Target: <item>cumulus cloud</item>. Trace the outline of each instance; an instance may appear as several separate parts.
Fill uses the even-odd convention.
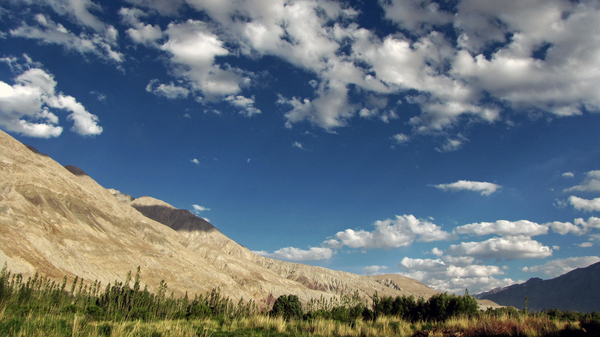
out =
[[[325,260],[329,259],[333,256],[334,252],[331,248],[317,247],[311,247],[307,250],[303,250],[298,248],[292,247],[286,247],[270,253],[263,251],[254,251],[258,254],[267,257],[291,261]]]
[[[580,191],[587,192],[591,192],[600,191],[600,170],[594,170],[596,171],[591,171],[586,174],[586,177],[582,184],[571,187],[564,190],[566,192]]]
[[[0,81],[0,125],[8,131],[20,133],[26,136],[44,138],[57,137],[61,134],[63,129],[59,124],[59,118],[50,109],[66,110],[71,113],[66,118],[73,121],[72,131],[84,136],[101,134],[103,130],[98,124],[98,117],[90,113],[74,97],[54,92],[57,84],[52,75],[39,68],[31,68],[14,78],[15,84],[11,85]]]
[[[600,211],[600,198],[597,198],[590,200],[579,198],[575,196],[570,196],[568,200],[569,200],[570,204],[574,206],[574,208],[578,210],[582,210],[591,212],[596,211]]]
[[[201,21],[190,19],[181,23],[170,23],[164,33],[167,40],[159,47],[169,55],[170,63],[173,73],[180,78],[188,82],[193,89],[202,92],[209,101],[236,94],[241,91],[241,87],[247,85],[250,81],[249,77],[244,77],[241,70],[224,65],[215,64],[215,58],[219,56],[225,56],[229,54],[229,50],[224,47],[224,42],[210,30],[207,24]]]
[[[540,242],[533,240],[528,236],[518,235],[520,236],[512,236],[496,237],[480,242],[462,242],[457,245],[452,245],[447,249],[448,254],[455,256],[469,256],[477,259],[481,259],[485,260],[490,259],[507,259],[505,260],[521,259],[544,258],[552,255],[552,248],[542,245]]]
[[[588,248],[593,246],[593,243],[591,242],[585,242],[578,245],[581,248]]]
[[[570,172],[566,172],[562,174],[563,177],[572,178],[574,177],[574,173]]]
[[[487,222],[469,224],[457,227],[453,230],[458,234],[467,234],[481,236],[493,234],[503,236],[525,235],[530,236],[543,235],[548,233],[548,225],[542,225],[526,220],[514,221],[514,222],[503,220],[499,220],[493,223]]]
[[[368,266],[363,268],[363,274],[366,275],[377,275],[386,270],[387,270],[387,267],[386,266],[382,266],[372,265],[373,266]]]
[[[562,275],[571,271],[578,268],[583,268],[600,261],[600,257],[596,256],[582,256],[580,257],[573,257],[562,259],[558,259],[550,261],[544,264],[530,267],[523,267],[523,271],[531,273],[540,273],[552,278]]]
[[[261,110],[254,107],[255,101],[254,96],[247,98],[241,95],[234,96],[232,95],[225,98],[228,103],[240,109],[240,114],[245,115],[243,116],[250,117],[261,113]]]
[[[296,141],[296,142],[293,143],[292,146],[293,147],[304,150],[304,148],[302,144]]]
[[[121,8],[119,12],[123,22],[131,26],[126,32],[133,41],[137,43],[156,47],[158,42],[163,36],[163,32],[159,25],[144,24],[140,19],[148,15],[140,9],[130,8]]]
[[[436,247],[434,247],[431,251],[431,253],[439,257],[443,255],[444,254],[442,250],[441,250]]]
[[[121,21],[129,27],[125,33],[135,42],[165,52],[171,75],[186,82],[186,88],[195,95],[205,95],[206,101],[215,102],[228,97],[238,97],[243,89],[251,84],[251,73],[227,65],[225,57],[247,57],[254,60],[266,57],[275,57],[314,76],[312,95],[281,96],[278,101],[285,109],[285,125],[290,128],[294,123],[307,122],[330,131],[348,125],[356,114],[366,118],[380,117],[385,123],[399,116],[386,105],[393,95],[402,94],[407,102],[420,106],[420,113],[408,121],[415,133],[433,133],[455,127],[462,119],[493,123],[516,113],[543,112],[552,116],[576,116],[585,111],[600,111],[600,71],[596,66],[600,44],[596,38],[600,33],[600,6],[594,1],[534,0],[525,3],[503,0],[484,5],[474,0],[462,0],[447,10],[433,0],[405,1],[388,1],[381,3],[386,18],[411,35],[405,36],[399,32],[381,37],[375,31],[360,27],[356,21],[359,12],[347,5],[331,1],[241,1],[127,0],[134,8],[120,9]],[[60,23],[52,22],[48,16],[38,15],[35,26],[24,24],[10,31],[12,35],[58,44],[85,54],[91,53],[120,63],[125,59],[116,49],[117,30],[91,13],[103,10],[99,4],[90,0],[26,1],[51,7],[62,18],[66,18],[91,32],[73,33]],[[201,13],[204,21],[175,19],[163,30],[159,24],[166,21],[158,15],[176,16],[184,6]],[[457,150],[466,142],[464,138],[450,136],[438,150],[443,152]],[[349,97],[351,88],[364,95],[364,103],[354,104]],[[244,109],[245,116],[259,111]]]
[[[198,159],[195,158],[191,160],[191,162],[197,165],[201,164],[200,163]]]
[[[438,291],[454,293],[463,293],[468,288],[471,293],[476,293],[492,289],[493,288],[505,286],[516,283],[511,279],[507,278],[499,279],[495,277],[506,273],[499,266],[481,265],[472,265],[473,259],[456,259],[448,256],[443,259],[417,259],[405,257],[399,262],[399,266],[405,270],[402,275],[413,278],[429,286]],[[459,261],[460,265],[455,264]]]
[[[600,218],[595,217],[591,217],[586,221],[582,218],[578,218],[573,221],[573,223],[569,222],[561,222],[557,221],[545,224],[551,228],[552,228],[553,232],[557,233],[561,235],[565,235],[570,233],[574,234],[579,235],[587,234],[591,229],[600,229]]]
[[[371,231],[347,229],[336,233],[333,238],[322,243],[326,246],[334,248],[339,248],[346,246],[353,248],[373,249],[374,248],[388,249],[410,245],[413,241],[428,242],[452,239],[452,234],[444,231],[438,226],[430,222],[417,218],[412,215],[404,215],[402,216],[396,216],[396,219],[389,219],[381,221],[377,221],[373,224],[376,230]]]
[[[574,224],[570,222],[564,222],[557,221],[546,224],[546,225],[550,227],[554,233],[557,233],[561,235],[565,235],[569,233],[574,233],[572,234],[580,235],[584,234],[587,230],[587,229],[580,225]]]
[[[166,85],[161,83],[160,85],[158,79],[152,79],[146,87],[146,91],[154,94],[158,96],[162,96],[170,99],[187,98],[190,92],[186,87],[176,85],[172,82]]]
[[[405,144],[410,141],[410,137],[404,134],[400,133],[393,136],[392,135],[392,139],[397,143],[395,144],[401,145]]]
[[[472,191],[479,192],[483,195],[490,195],[502,187],[499,185],[487,182],[481,182],[460,180],[460,181],[454,183],[446,184],[432,185],[435,187],[442,190],[447,191],[453,191],[468,190]]]

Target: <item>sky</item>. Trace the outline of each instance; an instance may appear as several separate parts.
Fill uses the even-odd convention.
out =
[[[409,1],[241,0],[9,0],[0,2],[0,129],[63,164],[77,166],[106,188],[113,188],[134,197],[151,196],[204,217],[234,241],[264,256],[367,275],[397,273],[417,279],[435,289],[460,294],[467,289],[472,294],[536,278],[549,279],[600,260],[600,2],[581,0],[480,1],[472,0]]]

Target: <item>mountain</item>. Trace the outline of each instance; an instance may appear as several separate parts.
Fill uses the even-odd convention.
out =
[[[392,296],[413,294],[427,298],[437,292],[414,280],[398,275],[370,277],[267,258],[257,255],[230,239],[209,223],[186,210],[180,210],[162,201],[150,197],[134,198],[116,190],[103,188],[82,170],[73,166],[63,166],[31,147],[27,147],[0,130],[0,264],[6,263],[9,270],[27,277],[37,273],[60,282],[65,274],[71,280],[77,275],[90,283],[97,279],[104,285],[118,281],[124,281],[127,273],[141,266],[141,282],[154,292],[162,279],[176,295],[205,293],[218,286],[223,294],[234,299],[254,299],[262,306],[268,305],[282,294],[296,294],[303,301],[358,291],[365,299],[376,293]]]
[[[528,299],[528,308],[532,311],[539,311],[543,309],[555,309],[584,312],[600,312],[600,267],[600,261],[585,268],[579,268],[553,279],[547,280],[543,280],[539,278],[533,278],[524,283],[513,285],[503,288],[494,290],[476,295],[475,297],[479,299],[488,299],[504,306],[512,306],[520,309],[524,308],[526,295]]]

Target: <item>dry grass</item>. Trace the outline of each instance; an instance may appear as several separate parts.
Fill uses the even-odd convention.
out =
[[[417,322],[412,324],[395,317],[381,317],[373,322],[359,319],[349,324],[326,319],[317,319],[310,321],[286,321],[279,317],[271,317],[263,315],[256,315],[245,318],[218,320],[213,319],[193,320],[167,320],[151,322],[134,321],[124,322],[90,322],[83,316],[77,314],[16,317],[8,317],[0,310],[0,336],[76,336],[109,337],[124,336],[128,337],[141,336],[181,337],[188,336],[214,337],[229,336],[259,336],[263,337],[298,336],[345,336],[349,337],[406,336],[524,336],[532,337],[545,336],[564,336],[566,332],[583,332],[578,322],[573,323],[549,319],[544,317],[526,316],[513,317],[505,316],[486,316],[477,318],[455,317],[440,323]]]

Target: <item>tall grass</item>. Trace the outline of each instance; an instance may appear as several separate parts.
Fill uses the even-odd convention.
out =
[[[236,303],[221,295],[217,289],[205,295],[195,295],[194,298],[167,296],[168,286],[162,282],[156,295],[140,289],[140,270],[133,276],[129,273],[125,282],[116,282],[103,287],[100,282],[86,283],[77,277],[70,283],[66,277],[59,283],[36,275],[25,280],[19,275],[15,275],[3,268],[0,274],[0,336],[212,336],[453,336],[559,336],[577,334],[600,335],[600,314],[562,313],[555,310],[533,314],[509,308],[464,314],[456,314],[456,308],[472,299],[439,295],[432,300],[411,302],[411,298],[381,298],[374,296],[373,306],[369,308],[356,294],[326,300],[322,298],[311,302],[309,311],[301,318],[286,318],[281,315],[274,316],[259,312],[253,301]],[[414,311],[424,320],[414,320]]]

